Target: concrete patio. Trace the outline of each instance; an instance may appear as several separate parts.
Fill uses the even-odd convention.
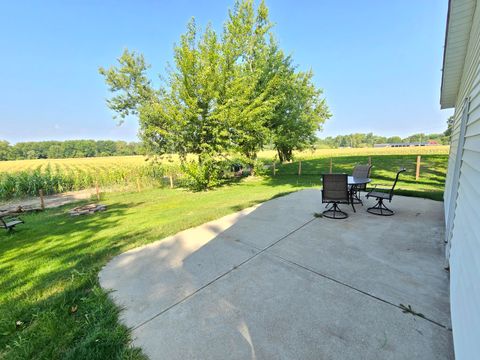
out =
[[[379,217],[368,213],[359,205],[355,214],[349,206],[342,206],[351,215],[345,221],[313,217],[313,213],[323,211],[319,190],[304,190],[225,217],[140,248],[125,253],[113,259],[99,274],[102,287],[113,290],[111,295],[116,303],[123,307],[122,321],[133,329],[134,345],[141,347],[151,359],[433,359],[454,359],[450,326],[448,274],[443,268],[443,203],[429,200],[396,196],[391,204],[396,213],[393,217]],[[413,312],[403,312],[403,306],[411,306]]]

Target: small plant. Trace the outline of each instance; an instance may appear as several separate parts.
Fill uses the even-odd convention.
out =
[[[254,175],[263,176],[267,174],[267,168],[264,162],[258,159],[256,159],[253,164],[253,173]]]
[[[403,313],[410,313],[410,314],[424,318],[425,318],[424,314],[416,312],[412,307],[413,306],[409,305],[399,304],[399,306],[402,310]]]

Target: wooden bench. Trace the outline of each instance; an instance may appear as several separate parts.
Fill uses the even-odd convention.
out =
[[[0,227],[2,227],[6,230],[9,231],[13,230],[14,227],[19,224],[23,224],[24,222],[23,220],[18,217],[10,216],[0,216]]]

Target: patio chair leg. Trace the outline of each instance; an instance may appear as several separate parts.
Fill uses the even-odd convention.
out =
[[[363,207],[363,202],[360,197],[360,191],[356,190],[353,194],[353,198],[356,203],[361,204]]]
[[[338,207],[338,203],[334,202],[333,202],[331,207],[323,212],[323,216],[328,218],[335,219],[344,219],[348,217],[348,214],[343,211]]]
[[[383,216],[390,216],[394,215],[394,212],[385,205],[382,198],[377,198],[377,202],[374,206],[367,209],[367,213],[368,212],[372,214]]]
[[[350,203],[354,212],[356,213],[356,210],[354,206],[355,202],[354,201],[354,193],[353,191],[349,193],[350,197]]]

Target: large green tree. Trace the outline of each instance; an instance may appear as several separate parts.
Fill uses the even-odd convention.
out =
[[[276,50],[272,51],[272,40],[270,32],[272,25],[268,18],[268,10],[263,0],[255,13],[253,1],[248,1],[237,2],[233,10],[229,12],[229,16],[224,28],[222,39],[222,75],[219,94],[219,118],[229,125],[231,142],[235,150],[241,153],[251,160],[255,159],[257,153],[269,139],[268,123],[274,115],[275,108],[281,102],[282,98],[275,89],[280,85],[280,76],[275,72]]]
[[[142,55],[126,50],[118,60],[119,64],[108,69],[99,68],[113,94],[107,105],[122,118],[137,114],[140,122],[140,135],[150,150],[156,154],[178,153],[188,173],[198,173],[204,187],[208,187],[211,179],[216,179],[219,162],[233,152],[243,154],[251,163],[255,160],[257,153],[268,142],[273,141],[282,159],[291,159],[293,149],[301,149],[314,141],[316,132],[329,115],[328,110],[319,90],[313,85],[311,72],[296,72],[290,58],[285,56],[274,40],[268,15],[268,10],[263,0],[256,9],[252,0],[236,1],[234,8],[230,10],[221,37],[209,25],[201,35],[194,20],[189,21],[186,32],[174,49],[174,61],[168,72],[164,85],[158,90],[153,89],[146,74],[148,67]],[[195,164],[186,159],[188,154],[196,154]]]
[[[444,132],[443,135],[446,137],[450,138],[452,133],[455,118],[452,114],[447,120],[447,128]]]
[[[282,79],[277,89],[282,98],[276,107],[269,125],[272,136],[272,141],[276,150],[280,161],[288,161],[292,160],[293,150],[302,150],[309,146],[313,146],[317,139],[316,132],[320,130],[322,125],[330,116],[325,100],[322,97],[322,91],[316,88],[312,82],[313,74],[311,71],[307,72],[295,72],[294,68],[291,64],[291,59],[287,57],[282,59],[278,74],[281,74]]]

